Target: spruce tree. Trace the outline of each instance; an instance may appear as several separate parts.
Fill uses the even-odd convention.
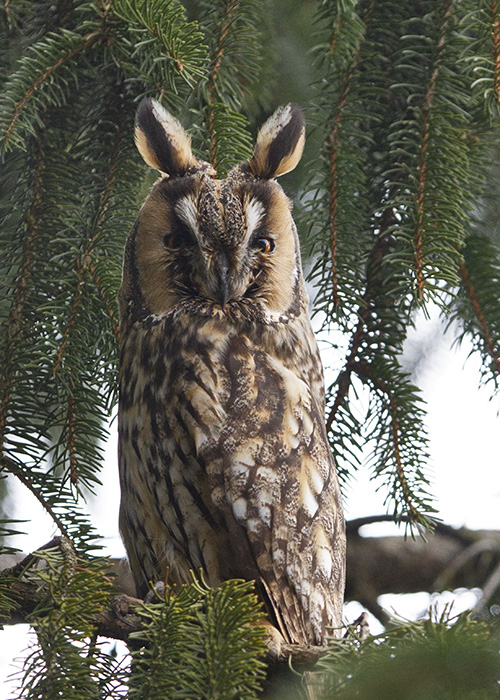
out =
[[[424,403],[401,362],[402,347],[419,311],[435,304],[482,358],[482,378],[495,392],[500,372],[500,287],[496,188],[500,86],[500,5],[494,0],[422,0],[416,4],[390,0],[340,0],[293,3],[288,16],[279,0],[219,0],[215,2],[164,0],[31,1],[7,0],[0,10],[0,220],[0,470],[6,485],[16,480],[40,502],[60,537],[0,577],[0,614],[7,621],[18,604],[21,584],[37,592],[27,618],[38,636],[21,674],[19,698],[122,698],[128,685],[131,697],[256,698],[263,680],[261,628],[246,625],[260,616],[249,586],[231,582],[214,592],[199,581],[139,609],[144,629],[129,642],[134,654],[131,669],[102,650],[95,636],[96,620],[110,606],[111,582],[84,499],[98,488],[109,419],[115,405],[118,328],[116,303],[124,241],[152,179],[136,152],[132,138],[135,108],[142,97],[153,96],[180,119],[192,134],[195,151],[214,166],[220,176],[249,155],[256,125],[279,101],[302,100],[311,133],[308,164],[289,181],[299,203],[299,226],[316,291],[315,306],[327,328],[343,335],[342,369],[327,388],[327,423],[332,449],[345,480],[360,466],[362,445],[371,444],[370,467],[385,482],[389,511],[414,533],[432,526],[434,509],[426,471],[428,453]],[[334,646],[316,674],[325,697],[363,697],[368,669],[389,667],[392,654],[402,669],[413,652],[425,662],[424,639],[459,661],[477,643],[488,663],[474,697],[495,697],[495,634],[486,624],[445,618],[411,626],[373,643],[355,635]],[[298,52],[306,66],[288,95],[281,82],[286,33],[310,36]],[[7,511],[1,526],[7,550],[9,533],[23,528]],[[369,393],[369,412],[361,413],[355,396],[362,390]],[[455,697],[453,683],[444,677],[443,697]]]

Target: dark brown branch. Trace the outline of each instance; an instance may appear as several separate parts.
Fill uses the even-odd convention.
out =
[[[59,546],[60,538],[61,537],[57,536],[46,544],[26,556],[20,555],[4,555],[0,556],[0,576],[6,577],[11,576],[16,577],[20,577],[24,572],[28,568],[37,560],[36,553],[40,551],[54,548]],[[1,565],[3,562],[3,568]]]
[[[423,591],[431,592],[461,588],[481,588],[487,584],[500,562],[500,531],[475,531],[464,528],[454,529],[438,523],[435,533],[427,536],[427,541],[421,538],[413,540],[400,537],[363,537],[356,535],[348,536],[346,599],[360,601],[371,610],[379,596],[388,593],[413,593]],[[491,591],[489,599],[494,595]]]
[[[121,593],[112,599],[110,607],[101,611],[95,618],[96,635],[129,642],[130,635],[142,629],[142,617],[135,613],[135,608],[142,605],[143,601],[127,594]],[[30,616],[44,596],[44,592],[21,580],[16,580],[12,585],[10,590],[13,598],[16,602],[10,620],[5,624],[17,624],[29,622]],[[281,647],[279,657],[274,654],[269,654],[269,663],[287,662],[291,656],[295,665],[313,664],[325,650],[323,647],[291,645],[287,644]],[[33,555],[29,555],[13,565],[0,571],[0,579],[6,577],[22,574],[37,558]],[[12,555],[0,556],[0,567],[4,563],[12,561]],[[45,549],[58,544],[59,538],[55,538],[52,542],[40,548]],[[120,569],[123,563],[118,561],[115,565]]]
[[[401,537],[363,537],[356,533],[362,525],[387,520],[384,515],[352,521],[347,527],[348,534],[346,600],[357,600],[386,624],[390,623],[389,615],[380,607],[378,596],[388,593],[413,593],[423,591],[431,592],[459,588],[484,588],[484,595],[478,606],[479,610],[498,598],[500,579],[500,531],[475,531],[464,528],[456,529],[437,523],[435,532],[428,535],[427,542],[422,538],[412,539]],[[99,635],[127,641],[130,633],[140,629],[140,618],[133,609],[142,602],[133,597],[128,569],[122,560],[114,560],[112,569],[117,593],[109,609],[103,610],[96,618],[96,628]],[[11,589],[17,604],[9,622],[13,624],[26,621],[38,602],[39,593],[19,578],[32,560],[18,556],[19,561],[13,561],[11,557],[0,557],[0,567],[9,567],[0,572],[0,576],[18,576]],[[278,661],[292,656],[294,663],[309,663],[321,654],[321,648],[284,645]]]

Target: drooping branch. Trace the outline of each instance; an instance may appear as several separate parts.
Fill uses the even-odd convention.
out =
[[[74,381],[74,373],[71,372],[68,384],[68,403],[67,412],[68,438],[67,442],[68,446],[69,465],[70,475],[70,480],[72,484],[77,484],[78,478],[76,444],[76,425],[75,404]]]
[[[29,101],[44,83],[50,79],[59,68],[67,63],[78,54],[82,51],[91,47],[103,38],[99,32],[91,32],[84,36],[81,41],[69,50],[64,52],[56,61],[45,69],[43,73],[38,76],[28,88],[20,101],[16,104],[13,115],[5,130],[4,143],[8,144],[10,140],[12,132],[24,109]]]
[[[465,291],[471,303],[475,315],[484,335],[484,340],[487,352],[492,358],[496,373],[500,376],[500,358],[485,317],[478,297],[474,286],[470,278],[466,265],[463,261],[460,266],[460,271]]]
[[[223,18],[222,19],[215,49],[213,63],[208,79],[209,108],[208,121],[208,132],[210,147],[210,163],[217,172],[218,161],[217,158],[217,136],[215,132],[215,118],[213,106],[217,101],[217,85],[223,57],[224,55],[224,45],[229,32],[238,0],[229,0],[226,6]]]
[[[60,369],[65,353],[67,344],[71,335],[71,333],[75,325],[81,301],[83,285],[84,281],[83,276],[83,267],[81,261],[81,257],[78,257],[76,264],[76,284],[73,295],[73,300],[66,325],[59,347],[53,369],[53,373],[56,374]]]
[[[385,232],[388,225],[389,214],[385,212],[382,218],[381,232],[374,242],[367,264],[366,283],[361,303],[358,309],[358,322],[350,340],[349,351],[343,368],[339,373],[335,381],[337,391],[334,402],[327,417],[326,423],[327,431],[331,429],[341,404],[348,394],[359,351],[366,339],[366,324],[370,311],[370,306],[376,285],[378,284],[382,262],[389,248],[389,242]]]
[[[95,249],[102,235],[114,185],[116,181],[120,150],[126,131],[126,126],[122,123],[115,136],[113,146],[109,160],[109,167],[99,205],[99,213],[93,234],[86,242],[82,251],[76,260],[76,285],[73,296],[72,306],[59,348],[53,370],[55,374],[60,369],[64,356],[67,344],[76,321],[82,300],[85,271],[89,270],[111,321],[115,338],[119,340],[118,324],[113,309],[106,296],[98,273]]]
[[[500,101],[500,31],[499,12],[498,0],[491,0],[492,28],[493,57],[494,63],[494,79],[493,83],[495,96],[497,101]]]
[[[360,59],[360,46],[356,52],[347,71],[333,124],[328,141],[329,173],[329,202],[330,236],[331,287],[332,303],[335,308],[340,306],[338,271],[337,266],[338,244],[338,190],[339,180],[338,163],[339,131],[341,127],[344,111],[351,90],[354,73]],[[330,43],[330,55],[334,54],[339,29],[342,15],[340,13]],[[364,16],[364,23],[366,24],[373,10],[374,2],[371,2]]]
[[[35,145],[35,164],[32,188],[33,192],[31,205],[25,219],[26,227],[26,233],[22,260],[17,277],[13,302],[9,314],[5,352],[0,373],[2,389],[0,404],[0,459],[3,455],[6,424],[8,415],[11,387],[15,372],[15,352],[24,312],[26,294],[32,275],[35,245],[39,230],[37,224],[41,202],[43,173],[45,164],[43,155],[41,139],[37,139]]]
[[[125,123],[121,123],[114,139],[109,168],[99,207],[99,216],[97,220],[95,233],[87,247],[87,253],[85,260],[104,307],[111,322],[114,335],[118,344],[119,340],[119,326],[113,306],[108,297],[101,281],[98,269],[96,257],[94,249],[102,234],[111,199],[111,197],[117,178],[118,165],[123,141],[126,137],[128,132],[128,125]]]
[[[389,409],[392,440],[394,456],[399,483],[407,506],[411,515],[418,519],[418,515],[417,510],[412,502],[411,493],[404,470],[401,455],[401,445],[400,424],[398,400],[394,392],[380,377],[374,376],[369,365],[365,362],[360,361],[354,364],[353,368],[359,376],[363,376],[367,378],[375,388],[385,396],[387,400]]]
[[[450,20],[452,9],[452,0],[447,0],[445,6],[437,44],[437,56],[422,104],[422,143],[420,157],[416,199],[417,209],[416,231],[414,235],[416,287],[418,300],[423,300],[425,284],[423,273],[423,252],[424,220],[425,216],[424,203],[427,185],[427,169],[429,157],[428,153],[430,137],[430,115],[434,102],[436,90],[436,85],[442,61],[442,52],[445,40],[446,32]]]
[[[347,75],[342,94],[339,101],[338,109],[330,135],[328,148],[329,156],[329,179],[330,183],[329,202],[330,226],[330,250],[331,272],[331,287],[332,301],[335,308],[340,306],[338,274],[337,266],[338,240],[338,185],[339,177],[337,161],[339,128],[341,124],[343,111],[350,91],[352,76],[356,65],[359,60],[359,51],[353,60],[351,68]]]
[[[50,517],[63,535],[70,539],[70,535],[64,524],[54,510],[47,498],[45,498],[40,489],[32,483],[32,480],[28,479],[26,475],[13,460],[6,456],[3,456],[0,461],[0,466],[3,471],[6,471],[17,477],[20,482],[31,492],[41,505],[45,511]]]

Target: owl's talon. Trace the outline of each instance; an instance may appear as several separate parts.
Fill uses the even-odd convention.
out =
[[[148,604],[156,602],[159,600],[164,600],[165,596],[166,587],[164,582],[158,581],[151,588],[146,595],[144,599],[144,603]]]
[[[274,660],[278,659],[281,655],[282,646],[286,641],[278,629],[268,622],[259,622],[266,630],[266,634],[264,641],[268,649],[268,655]]]
[[[133,614],[131,607],[131,601],[135,600],[124,594],[111,599],[111,610],[116,619],[126,626],[135,627],[136,622],[129,619]]]

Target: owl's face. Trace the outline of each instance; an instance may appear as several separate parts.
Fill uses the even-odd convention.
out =
[[[281,108],[260,130],[253,159],[230,172],[225,180],[217,180],[211,166],[193,158],[187,136],[180,125],[154,101],[147,100],[139,107],[135,139],[145,160],[167,174],[155,186],[145,202],[128,246],[121,297],[122,305],[140,297],[144,312],[160,316],[170,313],[189,300],[225,313],[256,306],[262,314],[271,318],[283,314],[297,313],[303,284],[297,235],[288,200],[279,184],[272,178],[293,168],[300,158],[304,137],[304,124],[301,112],[292,106]]]

